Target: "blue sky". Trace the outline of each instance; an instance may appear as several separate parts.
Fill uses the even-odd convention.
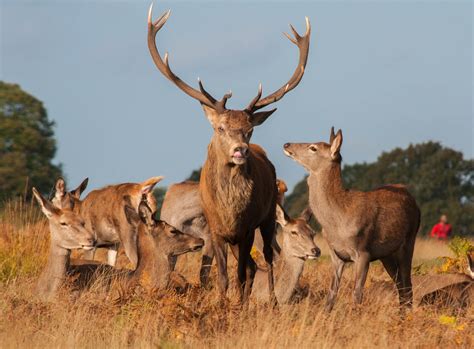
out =
[[[264,95],[284,85],[296,66],[298,50],[282,34],[291,22],[300,32],[304,32],[304,17],[309,16],[313,27],[310,53],[306,73],[300,85],[277,104],[278,111],[254,132],[253,142],[263,145],[277,169],[277,174],[292,186],[304,176],[304,170],[282,153],[282,145],[289,141],[326,141],[331,125],[344,129],[344,142],[342,152],[345,163],[375,160],[381,152],[423,141],[436,140],[463,152],[466,158],[473,158],[473,140],[472,1],[346,1],[265,1],[255,2],[233,1],[155,1],[154,17],[171,7],[171,17],[158,35],[158,46],[161,52],[169,51],[171,67],[184,80],[196,87],[198,75],[210,92],[219,97],[231,88],[234,94],[227,104],[232,108],[243,108],[256,93],[259,81],[263,83]],[[143,180],[154,175],[165,175],[164,186],[184,179],[204,162],[212,130],[198,103],[185,95],[160,75],[153,64],[146,43],[146,20],[149,1],[1,1],[1,34],[0,79],[15,83],[44,102],[50,117],[55,120],[58,143],[57,161],[62,162],[71,187],[90,176],[90,187],[94,188],[113,183]]]

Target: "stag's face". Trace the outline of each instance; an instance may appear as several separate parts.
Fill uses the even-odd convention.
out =
[[[246,112],[240,111],[228,111],[223,114],[218,114],[218,116],[212,119],[211,124],[214,130],[213,141],[217,149],[224,155],[228,162],[237,165],[242,165],[246,163],[249,153],[249,143],[253,130],[253,126],[250,120],[250,116]]]

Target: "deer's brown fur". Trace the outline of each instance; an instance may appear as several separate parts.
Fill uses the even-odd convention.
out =
[[[143,196],[145,196],[151,208],[156,211],[156,202],[152,192],[154,187],[163,177],[153,177],[141,183],[127,183],[112,185],[92,191],[81,201],[80,196],[87,186],[87,179],[76,189],[69,192],[66,191],[64,180],[58,180],[56,184],[56,193],[53,201],[56,206],[62,208],[66,207],[73,210],[81,215],[86,223],[86,227],[94,233],[97,241],[97,247],[109,247],[108,264],[114,266],[118,247],[122,244],[127,256],[135,267],[137,263],[136,230],[127,220],[124,213],[124,208],[125,204],[124,197],[130,198],[131,205],[137,208]],[[88,259],[93,259],[94,251],[91,251],[84,256]]]
[[[208,147],[208,154],[202,170],[199,188],[204,209],[204,213],[210,229],[213,247],[218,265],[219,287],[222,298],[224,298],[228,287],[227,264],[227,244],[230,244],[232,251],[238,262],[238,278],[241,300],[245,302],[249,296],[255,271],[255,264],[250,256],[250,251],[254,237],[254,230],[259,227],[263,236],[265,259],[268,265],[268,273],[270,288],[270,297],[275,301],[273,289],[273,271],[272,266],[273,254],[271,246],[275,229],[276,179],[275,170],[262,148],[249,143],[254,127],[263,123],[275,110],[256,112],[281,99],[288,92],[295,88],[303,77],[309,50],[310,24],[306,18],[307,29],[305,35],[301,36],[291,27],[294,37],[287,35],[291,42],[298,46],[300,53],[297,68],[287,83],[278,90],[263,98],[261,84],[256,96],[244,110],[232,110],[226,108],[226,102],[233,95],[229,92],[221,100],[217,100],[206,90],[199,80],[199,90],[192,87],[174,74],[169,65],[167,54],[163,60],[156,46],[156,35],[168,20],[170,12],[166,12],[156,20],[152,21],[152,7],[150,7],[148,19],[148,45],[153,61],[160,72],[186,94],[200,102],[214,130],[214,134]]]
[[[308,181],[310,206],[316,218],[322,226],[322,232],[330,247],[331,258],[334,266],[334,274],[326,306],[328,310],[332,309],[339,286],[340,279],[346,262],[355,262],[355,276],[354,299],[356,303],[362,303],[362,291],[366,278],[370,262],[379,259],[397,286],[401,304],[411,306],[412,300],[411,267],[415,239],[420,223],[420,212],[415,200],[403,185],[388,185],[373,191],[365,192],[345,189],[342,182],[340,149],[342,144],[342,131],[338,131],[337,135],[331,130],[330,143],[287,143],[284,147],[285,153],[299,163],[309,171]]]

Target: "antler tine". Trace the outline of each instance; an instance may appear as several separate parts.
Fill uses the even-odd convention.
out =
[[[247,107],[246,110],[251,112],[252,110],[253,112],[254,108],[255,104],[259,101],[262,95],[262,85],[263,84],[259,83],[258,92],[257,94],[252,100]]]
[[[216,99],[206,91],[200,78],[198,76],[198,82],[200,90],[208,99],[214,103],[216,103]]]
[[[295,70],[289,81],[278,90],[262,99],[257,100],[250,110],[249,108],[254,101],[253,99],[248,108],[252,113],[253,112],[279,100],[288,92],[295,88],[301,80],[304,74],[309,52],[309,48],[311,29],[310,23],[308,17],[305,17],[306,25],[306,31],[304,36],[300,36],[293,26],[290,23],[290,28],[293,33],[294,37],[291,37],[288,33],[283,33],[291,42],[298,46],[299,52],[299,58],[298,65]]]
[[[168,54],[166,53],[163,61],[158,51],[156,44],[156,36],[159,30],[164,26],[170,15],[170,10],[167,11],[160,16],[156,21],[152,21],[153,2],[149,8],[148,17],[148,45],[150,53],[155,64],[158,69],[165,77],[176,85],[180,89],[188,95],[205,105],[216,110],[220,107],[214,98],[201,87],[202,85],[200,82],[200,87],[201,91],[196,90],[187,84],[174,74],[169,65],[168,58]]]

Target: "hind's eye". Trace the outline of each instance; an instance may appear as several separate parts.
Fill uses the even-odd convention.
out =
[[[218,129],[218,131],[222,133],[223,131],[224,133],[224,128],[221,126],[219,126]]]
[[[60,226],[67,226],[67,223],[63,222],[59,223],[62,225]]]
[[[317,152],[317,148],[313,145],[312,145],[308,147],[310,148],[309,149],[313,152]]]
[[[293,236],[297,236],[299,234],[295,231],[291,231],[291,233]]]

